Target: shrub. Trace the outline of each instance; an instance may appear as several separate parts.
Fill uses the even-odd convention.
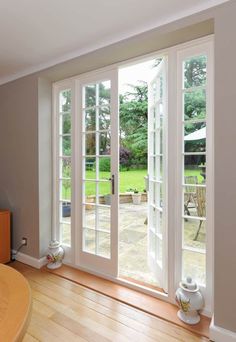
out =
[[[110,158],[102,157],[101,159],[100,157],[99,166],[99,170],[101,171],[110,172]]]

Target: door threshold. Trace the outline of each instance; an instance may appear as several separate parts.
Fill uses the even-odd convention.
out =
[[[147,294],[138,291],[125,286],[92,274],[63,264],[60,268],[54,270],[50,270],[44,266],[44,270],[58,276],[73,282],[77,284],[121,302],[124,304],[129,305],[148,314],[149,314],[184,328],[198,335],[209,338],[209,332],[210,320],[208,317],[201,315],[201,320],[198,324],[190,326],[179,320],[177,314],[178,309],[176,305],[164,301]]]
[[[155,291],[159,293],[166,294],[166,293],[163,289],[159,287],[142,281],[126,276],[120,275],[118,279],[122,281],[128,282],[129,284],[133,284],[138,286],[139,287],[144,289],[149,290]]]

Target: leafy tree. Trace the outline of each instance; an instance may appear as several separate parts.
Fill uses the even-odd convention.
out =
[[[120,134],[121,146],[128,148],[132,152],[133,158],[141,164],[142,163],[147,164],[147,142],[148,108],[148,90],[146,82],[140,81],[138,85],[130,85],[131,91],[124,94],[120,96]]]

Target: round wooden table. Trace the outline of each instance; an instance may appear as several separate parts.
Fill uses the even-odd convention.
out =
[[[0,264],[0,341],[9,342],[17,342],[22,340],[26,331],[29,322],[31,310],[31,291],[28,283],[26,279],[18,272],[12,268],[6,265]]]

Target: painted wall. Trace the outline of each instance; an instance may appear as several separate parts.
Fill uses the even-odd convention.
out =
[[[43,115],[44,110],[48,113],[50,105],[50,98],[42,95],[43,91],[38,82],[39,77],[53,81],[58,80],[129,58],[150,52],[208,34],[213,32],[213,21],[197,24],[201,21],[213,18],[215,22],[215,167],[215,277],[214,295],[215,299],[215,324],[219,326],[236,332],[236,319],[233,313],[236,306],[235,284],[236,280],[236,228],[235,219],[236,197],[236,164],[234,160],[234,149],[236,134],[236,110],[235,106],[236,92],[235,88],[236,70],[235,66],[236,56],[236,40],[235,36],[236,28],[236,2],[232,0],[226,4],[124,41],[46,70],[10,83],[0,87],[0,207],[10,207],[13,213],[13,247],[17,246],[22,236],[29,236],[29,246],[22,251],[37,258],[41,256],[46,247],[47,239],[44,235],[42,220],[50,219],[47,206],[42,210],[42,206],[46,197],[51,196],[50,189],[42,195],[40,183],[46,190],[46,184],[50,184],[50,178],[42,180],[43,168],[40,162],[47,162],[50,174],[50,163],[48,159],[42,161],[42,151],[40,147],[50,144],[50,139],[42,134],[43,121],[38,121],[39,116]],[[44,109],[40,109],[39,104],[43,97],[46,102]]]
[[[12,223],[13,231],[12,237],[14,249],[18,248],[22,237],[28,237],[28,246],[22,248],[22,252],[38,258],[39,254],[39,213],[38,190],[38,106],[37,102],[38,98],[37,93],[38,81],[34,76],[30,76],[2,86],[0,89],[0,181],[0,207],[10,209],[12,213]]]

